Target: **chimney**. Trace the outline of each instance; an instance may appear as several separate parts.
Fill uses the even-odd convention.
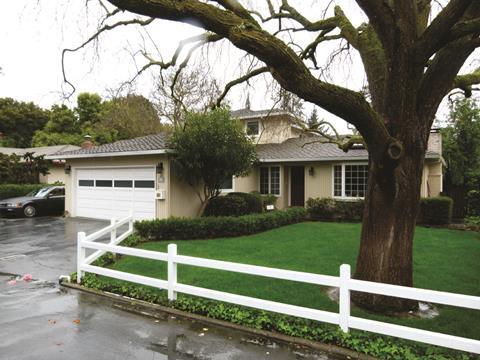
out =
[[[89,149],[95,146],[94,142],[91,139],[93,138],[89,135],[85,135],[84,137],[84,141],[81,145],[81,148],[84,149]]]

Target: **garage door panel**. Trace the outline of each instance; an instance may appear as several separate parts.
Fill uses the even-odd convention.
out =
[[[118,219],[129,215],[132,210],[135,219],[150,219],[155,217],[155,189],[148,186],[153,186],[155,179],[155,171],[153,167],[148,168],[110,168],[78,169],[76,173],[75,196],[75,216],[81,216],[108,219],[114,218]],[[102,184],[111,186],[105,187],[101,187]],[[106,182],[96,182],[99,180],[105,180]],[[141,186],[143,187],[135,187],[135,185]],[[136,184],[135,181],[141,181]],[[93,182],[94,186],[90,186]]]

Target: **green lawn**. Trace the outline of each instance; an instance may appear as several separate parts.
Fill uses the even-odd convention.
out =
[[[177,243],[179,254],[265,266],[337,276],[341,263],[348,263],[354,268],[358,249],[360,224],[306,222],[280,228],[251,236],[205,240],[152,242],[142,244],[140,248],[158,251],[166,251],[167,243]],[[414,245],[414,283],[416,287],[480,296],[480,233],[417,227]],[[321,287],[312,285],[188,266],[179,265],[178,274],[179,282],[202,287],[330,311],[338,311],[338,305],[330,300]],[[440,307],[440,315],[434,319],[426,320],[414,318],[393,318],[371,314],[355,308],[351,311],[354,315],[461,336],[480,339],[480,315],[478,311],[452,307]],[[166,275],[166,263],[132,257],[124,257],[111,267],[122,271],[165,279]]]

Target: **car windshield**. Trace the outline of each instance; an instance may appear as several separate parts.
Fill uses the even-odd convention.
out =
[[[47,194],[50,189],[51,188],[41,188],[43,189],[35,190],[27,194],[27,196],[29,196],[37,198],[43,198]]]

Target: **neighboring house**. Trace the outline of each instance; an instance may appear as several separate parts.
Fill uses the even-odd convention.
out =
[[[66,182],[66,201],[65,208],[71,216],[80,216],[106,219],[126,216],[131,210],[136,219],[161,218],[172,216],[196,216],[200,205],[199,199],[190,186],[180,181],[171,167],[166,134],[162,133],[128,140],[61,153],[46,158],[64,159],[70,172]],[[302,136],[295,117],[289,113],[281,110],[265,111],[255,111],[244,109],[232,112],[232,116],[240,120],[246,132],[257,144],[257,151],[260,162],[248,176],[235,178],[221,190],[226,193],[233,191],[247,192],[258,191],[263,194],[275,194],[278,198],[276,207],[303,206],[309,197],[330,197],[347,200],[354,200],[364,196],[366,187],[368,154],[365,149],[357,148],[345,153],[333,144],[312,142],[319,137]],[[421,196],[437,196],[442,190],[442,169],[441,140],[439,132],[432,132],[424,166]]]
[[[53,155],[56,153],[76,150],[81,149],[79,146],[69,145],[57,145],[53,146],[38,147],[26,148],[16,148],[0,147],[0,154],[10,155],[15,154],[19,156],[23,156],[27,153],[33,153],[34,156],[48,156]],[[53,159],[51,167],[49,169],[49,173],[45,175],[39,175],[39,181],[41,183],[51,184],[58,182],[65,183],[65,161],[62,159]]]

